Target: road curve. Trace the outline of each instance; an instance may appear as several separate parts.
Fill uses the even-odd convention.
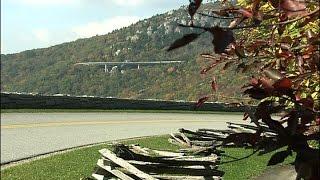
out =
[[[243,123],[242,119],[242,115],[234,114],[200,114],[166,113],[137,113],[115,112],[103,112],[99,113],[1,113],[1,164],[50,152],[82,145],[120,139],[143,136],[165,134],[176,132],[178,128],[198,129],[199,128],[213,128],[222,129],[226,128],[226,122],[230,121]]]

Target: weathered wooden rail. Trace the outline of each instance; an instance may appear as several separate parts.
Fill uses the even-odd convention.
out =
[[[114,145],[114,152],[107,149],[102,149],[99,151],[102,156],[97,163],[97,170],[91,175],[97,180],[107,180],[111,179],[132,180],[140,179],[147,180],[200,180],[211,179],[215,180],[222,179],[224,172],[218,169],[220,161],[220,157],[218,157],[224,153],[219,147],[224,146],[250,146],[246,141],[240,141],[239,143],[229,142],[227,138],[240,134],[254,134],[262,128],[265,132],[263,135],[259,134],[257,136],[274,137],[274,133],[266,126],[263,123],[259,124],[259,128],[254,125],[241,124],[228,122],[228,129],[224,130],[210,129],[199,129],[195,131],[180,128],[177,133],[172,133],[168,141],[181,147],[180,152],[173,152],[154,150],[147,148],[143,148],[138,145],[131,145],[129,146],[121,144]]]
[[[220,180],[224,174],[224,172],[217,169],[218,168],[219,158],[216,154],[211,154],[207,156],[201,156],[187,155],[182,153],[154,150],[147,148],[143,148],[137,145],[133,145],[127,146],[122,144],[114,145],[114,151],[103,149],[99,150],[101,157],[97,163],[97,168],[92,175],[93,179],[102,180],[116,179],[127,180],[135,180],[139,179],[148,180],[203,180],[207,179]]]

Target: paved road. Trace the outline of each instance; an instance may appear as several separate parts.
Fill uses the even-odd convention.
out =
[[[126,138],[152,135],[167,134],[172,132],[176,132],[178,128],[198,129],[199,128],[211,128],[224,129],[227,121],[242,122],[242,116],[234,114],[227,115],[213,114],[191,114],[169,113],[127,113],[123,112],[117,113],[112,112],[108,113],[101,113],[5,113],[1,114],[1,164],[10,161],[50,152],[67,148],[93,143]]]

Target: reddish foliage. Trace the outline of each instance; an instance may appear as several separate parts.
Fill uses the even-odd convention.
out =
[[[220,63],[224,63],[223,70],[234,64],[237,72],[249,72],[258,66],[260,71],[254,71],[248,84],[243,86],[245,89],[243,93],[254,99],[262,100],[254,110],[245,113],[243,119],[245,120],[249,118],[259,127],[256,133],[235,133],[227,137],[224,144],[231,143],[238,145],[249,144],[265,152],[271,152],[287,145],[287,150],[275,153],[269,161],[268,165],[274,165],[280,163],[294,151],[298,154],[295,163],[296,169],[307,169],[302,166],[308,166],[312,178],[319,177],[320,173],[314,168],[312,163],[320,164],[319,158],[314,158],[311,164],[308,159],[319,156],[319,150],[311,149],[308,144],[309,140],[319,140],[319,128],[311,128],[320,124],[320,109],[318,101],[314,100],[310,95],[305,98],[301,98],[301,94],[306,88],[303,83],[305,79],[311,80],[315,77],[319,77],[320,69],[320,35],[309,30],[300,32],[298,37],[287,34],[286,28],[295,21],[298,27],[306,27],[311,23],[315,23],[319,16],[319,6],[312,1],[294,0],[268,0],[268,2],[259,0],[251,0],[250,8],[235,6],[229,7],[225,5],[219,10],[213,10],[214,18],[230,19],[228,27],[208,27],[181,25],[185,27],[191,27],[211,33],[213,40],[214,52],[221,56],[220,59],[210,55],[204,57],[214,61],[207,67],[201,70],[201,74],[206,74]],[[250,28],[247,33],[253,28],[261,28],[270,29],[270,36],[249,40],[246,36],[236,40],[233,33],[235,29],[240,30]],[[197,38],[200,34],[188,36],[174,42],[173,49],[184,46]],[[189,13],[193,21],[193,16],[200,7],[201,1],[194,1],[190,0]],[[261,7],[269,3],[275,8],[265,13]],[[197,102],[196,108],[200,107],[210,96],[204,96]],[[267,137],[260,133],[266,129],[276,135],[273,137]],[[217,91],[217,83],[215,77],[211,80],[211,87],[213,91]],[[280,120],[273,119],[273,113],[286,113]],[[298,175],[304,178],[304,172],[297,171]],[[288,35],[283,36],[284,32]],[[316,6],[316,9],[310,8]]]
[[[214,92],[216,92],[218,88],[216,79],[217,78],[213,77],[211,83],[211,87]]]
[[[198,108],[206,102],[209,98],[209,96],[205,96],[205,97],[200,98],[196,104],[195,103],[195,108]]]
[[[306,6],[304,2],[303,1],[291,0],[281,0],[280,3],[280,7],[282,10],[294,12],[300,11],[304,11],[306,10]]]
[[[216,27],[211,28],[210,27],[209,32],[212,33],[214,38],[212,42],[214,46],[214,49],[215,53],[224,53],[227,47],[228,46],[235,41],[234,37],[233,36],[233,32],[229,30],[225,30],[221,28],[216,26]]]
[[[198,38],[200,34],[192,33],[190,34],[184,35],[182,38],[177,40],[172,44],[171,45],[168,49],[167,51],[170,51],[184,46],[188,44]]]
[[[293,86],[291,85],[293,85],[291,80],[287,78],[283,78],[279,80],[273,84],[273,87],[278,90],[281,90],[286,89],[284,90],[289,89]]]
[[[202,2],[202,0],[189,0],[190,2],[189,7],[188,5],[188,10],[189,14],[191,17],[191,24],[193,24],[193,17],[196,12],[200,6]]]
[[[251,11],[252,10],[244,9],[241,9],[234,11],[237,12],[241,14],[242,14],[243,17],[247,18],[251,18],[253,15]]]

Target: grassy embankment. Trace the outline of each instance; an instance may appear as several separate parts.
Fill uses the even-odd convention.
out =
[[[100,155],[99,156],[98,150],[104,148],[111,148],[107,145],[99,145],[91,147],[78,149],[69,152],[55,155],[5,169],[1,171],[1,180],[36,179],[41,179],[54,180],[58,179],[61,180],[78,179],[90,176]],[[267,168],[266,165],[272,154],[265,154],[267,155],[260,156],[254,155],[249,158],[239,161],[231,163],[227,163],[220,165],[219,169],[220,169],[226,172],[224,179],[227,180],[246,180],[261,173],[261,172]],[[139,144],[144,147],[163,150],[170,150],[175,151],[179,149],[176,145],[169,144],[167,140],[168,136],[155,136],[141,139],[125,141],[126,144]],[[251,154],[252,150],[239,148],[225,148],[225,153],[232,157],[240,158]],[[222,156],[222,162],[233,160],[234,159]],[[288,163],[294,159],[291,157],[284,162]]]

